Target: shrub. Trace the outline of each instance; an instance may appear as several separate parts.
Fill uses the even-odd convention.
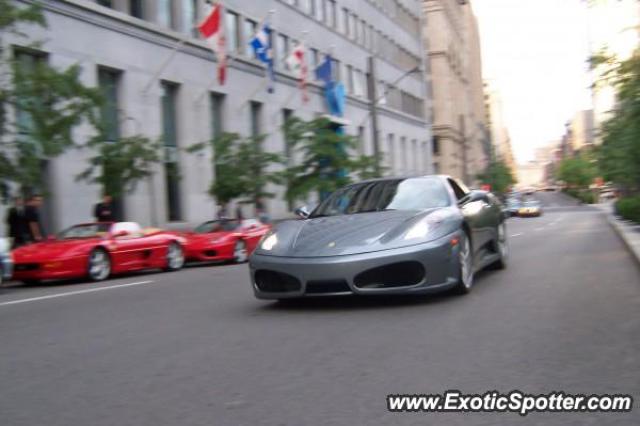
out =
[[[615,203],[615,209],[616,213],[625,219],[640,223],[640,196],[635,196],[633,197],[626,197],[619,200]]]

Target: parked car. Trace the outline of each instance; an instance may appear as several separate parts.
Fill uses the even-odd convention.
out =
[[[455,288],[463,294],[471,290],[475,271],[490,265],[505,268],[507,260],[507,243],[505,219],[500,201],[493,194],[483,191],[470,191],[461,183],[447,176],[425,176],[412,178],[385,178],[353,184],[336,191],[309,213],[302,209],[298,210],[303,219],[280,222],[267,234],[249,260],[252,286],[256,297],[262,299],[280,299],[327,295],[352,295],[421,294]]]
[[[6,280],[11,278],[13,267],[13,261],[11,251],[11,247],[9,239],[5,238],[0,238],[0,285]]]
[[[221,219],[204,222],[192,231],[184,234],[186,240],[185,251],[187,260],[198,261],[231,261],[237,263],[246,262],[249,256],[254,250],[261,238],[271,229],[270,225],[262,223],[257,219],[236,220],[232,219]]]
[[[44,241],[24,246],[14,250],[14,279],[29,283],[54,279],[85,278],[95,281],[101,281],[113,274],[149,269],[161,269],[172,271],[182,268],[185,260],[184,253],[185,240],[181,237],[155,228],[143,229],[135,222],[100,222],[75,225]]]

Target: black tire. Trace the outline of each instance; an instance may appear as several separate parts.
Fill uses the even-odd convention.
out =
[[[458,281],[453,290],[458,294],[464,295],[469,293],[473,286],[474,268],[473,261],[473,251],[470,239],[466,232],[463,232],[459,240],[458,263],[459,274]]]
[[[107,251],[102,248],[95,248],[90,252],[87,263],[87,275],[91,281],[96,282],[106,280],[111,274],[111,260]]]
[[[185,263],[184,250],[180,244],[175,241],[173,241],[168,244],[166,258],[167,262],[164,271],[170,272],[179,270],[183,267]]]
[[[506,226],[504,222],[498,226],[498,233],[497,240],[494,241],[494,246],[496,251],[499,255],[499,259],[490,265],[489,266],[490,269],[497,269],[499,270],[506,269],[507,265],[508,255],[508,250],[507,237]]]
[[[234,245],[234,252],[233,263],[239,264],[240,263],[244,263],[248,261],[248,257],[247,246],[245,240],[237,239]]]

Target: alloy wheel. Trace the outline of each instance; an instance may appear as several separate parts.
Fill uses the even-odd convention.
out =
[[[167,263],[168,269],[172,270],[176,270],[181,269],[185,262],[184,254],[182,249],[179,244],[173,242],[168,246],[167,257]]]
[[[461,244],[459,255],[460,268],[461,278],[462,283],[466,289],[470,289],[473,284],[473,270],[472,257],[470,245],[468,238],[464,238]]]
[[[237,263],[243,263],[247,261],[248,257],[247,249],[246,247],[246,243],[241,240],[237,240],[234,246],[234,261]]]
[[[111,265],[109,256],[103,249],[98,249],[93,251],[90,255],[89,260],[89,266],[88,270],[90,278],[95,281],[101,281],[105,279],[110,275],[111,269]]]

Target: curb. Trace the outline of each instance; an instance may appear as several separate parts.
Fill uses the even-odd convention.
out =
[[[627,226],[619,221],[613,214],[607,213],[607,220],[614,231],[619,237],[629,252],[635,260],[638,266],[640,266],[640,234],[638,237],[636,242],[632,241],[631,232],[625,229]]]

